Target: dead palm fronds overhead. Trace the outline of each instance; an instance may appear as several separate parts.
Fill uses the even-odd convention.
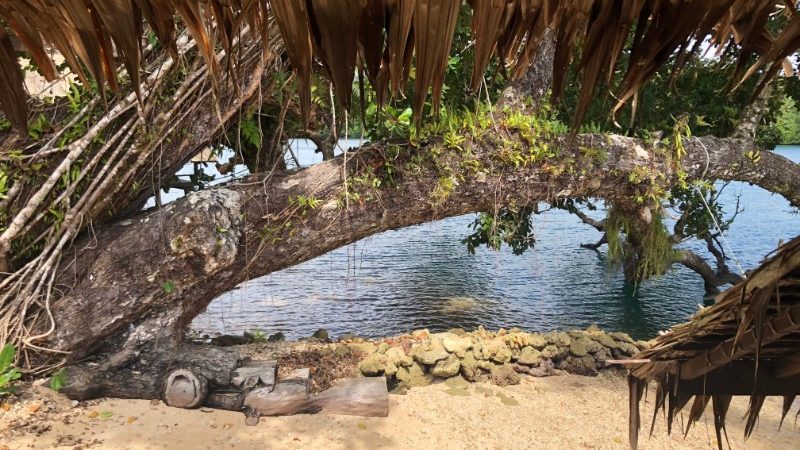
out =
[[[416,71],[415,114],[420,117],[430,88],[434,112],[439,105],[452,40],[462,0],[344,0],[340,1],[232,0],[6,0],[0,3],[0,67],[0,103],[7,118],[19,129],[27,128],[26,96],[16,54],[12,50],[9,31],[16,35],[47,79],[56,75],[46,49],[51,46],[60,52],[83,83],[91,79],[114,90],[118,88],[116,66],[120,63],[126,67],[133,90],[140,90],[141,37],[146,23],[163,46],[174,51],[178,17],[189,29],[216,83],[222,70],[234,74],[235,60],[218,68],[217,51],[229,51],[243,23],[249,24],[249,34],[262,41],[269,56],[268,27],[275,22],[285,42],[286,53],[299,79],[300,105],[307,116],[310,106],[312,60],[319,59],[332,81],[339,104],[349,106],[355,67],[365,69],[381,100],[389,89],[393,95],[401,95],[413,63]],[[556,100],[562,93],[577,44],[583,48],[580,66],[583,86],[574,121],[580,122],[597,84],[615,70],[624,51],[630,55],[622,85],[618,87],[619,108],[639,91],[643,84],[676,53],[695,51],[708,40],[720,47],[733,43],[740,51],[738,78],[751,76],[758,68],[766,68],[767,80],[800,45],[800,20],[794,0],[712,0],[700,2],[689,0],[654,1],[634,0],[469,0],[474,12],[472,24],[476,53],[471,85],[474,90],[493,56],[501,59],[512,75],[520,75],[530,63],[544,30],[552,28],[557,39],[553,91]],[[767,28],[769,14],[786,14],[784,28],[771,32]],[[628,31],[634,30],[633,40],[627,44]]]

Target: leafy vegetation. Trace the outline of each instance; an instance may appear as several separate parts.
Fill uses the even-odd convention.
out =
[[[608,256],[610,264],[617,266],[627,263],[633,263],[635,272],[633,281],[637,283],[649,278],[664,275],[672,264],[675,253],[661,214],[653,214],[649,223],[642,223],[638,222],[628,214],[622,213],[612,205],[608,210],[605,222],[605,230],[608,247]],[[639,244],[634,246],[632,242]]]
[[[52,374],[50,380],[50,388],[57,392],[66,384],[67,378],[67,370],[62,367]]]
[[[563,101],[534,114],[495,106],[514,66],[494,57],[481,79],[470,77],[479,40],[472,32],[472,9],[460,1],[454,36],[447,59],[444,83],[433,90],[442,92],[442,109],[434,115],[431,100],[412,111],[413,99],[427,98],[417,88],[419,59],[405,67],[400,94],[382,104],[360,75],[353,87],[356,97],[351,110],[342,109],[343,95],[334,101],[334,92],[354,78],[350,72],[333,87],[330,75],[343,69],[320,53],[321,45],[309,46],[316,62],[289,71],[286,61],[294,59],[290,41],[255,44],[242,38],[222,64],[243,75],[256,74],[257,95],[238,97],[248,76],[227,79],[223,90],[221,72],[210,77],[201,59],[212,62],[215,51],[234,48],[223,39],[245,35],[238,29],[205,37],[219,11],[201,7],[210,27],[189,27],[196,40],[180,51],[181,58],[164,58],[165,37],[146,29],[153,52],[142,56],[143,73],[148,77],[146,97],[139,106],[131,90],[132,73],[118,77],[122,88],[111,93],[102,83],[71,84],[65,98],[43,100],[29,115],[9,116],[16,124],[28,125],[28,135],[12,139],[0,156],[0,229],[3,233],[0,268],[10,275],[0,297],[10,325],[5,335],[18,344],[20,352],[40,350],[27,347],[29,316],[48,317],[39,309],[50,290],[64,250],[87,226],[119,220],[140,209],[149,196],[180,182],[168,176],[193,156],[189,153],[207,145],[235,152],[229,167],[245,164],[252,173],[271,174],[285,166],[288,138],[305,136],[313,140],[327,159],[339,138],[358,136],[381,142],[383,164],[358,166],[354,173],[345,173],[337,200],[342,208],[380,202],[387,190],[397,188],[414,176],[426,183],[423,201],[435,211],[447,205],[464,185],[478,177],[492,177],[502,183],[512,171],[537,164],[544,178],[570,177],[581,182],[609,156],[593,146],[577,149],[547,144],[557,133],[566,133],[581,95],[579,80],[599,64],[569,64],[565,53],[555,72],[572,67]],[[620,210],[609,212],[609,252],[622,258],[637,258],[641,278],[664,273],[671,249],[661,210],[669,204],[687,218],[680,232],[698,237],[712,233],[700,200],[717,197],[710,188],[697,194],[679,174],[679,190],[669,190],[693,134],[729,135],[735,128],[758,75],[733,92],[727,84],[736,70],[735,43],[718,58],[690,57],[679,75],[671,77],[674,59],[638,95],[636,108],[623,109],[615,117],[608,114],[616,100],[611,94],[594,98],[580,131],[599,135],[610,132],[655,140],[659,131],[665,134],[659,156],[670,162],[668,168],[639,167],[619,177],[628,201],[655,214],[646,228]],[[464,241],[471,253],[481,246],[498,249],[506,243],[517,255],[534,245],[531,216],[535,207],[506,204],[493,205],[497,213],[480,215]],[[759,135],[762,144],[790,139],[797,135],[797,83],[781,79],[772,91]],[[277,243],[298,232],[297,226],[326,201],[308,193],[289,197],[287,210],[256,219],[262,245]],[[624,74],[638,53],[625,54],[599,92],[627,90]],[[577,14],[558,15],[560,24],[597,26],[603,13],[591,21]],[[576,45],[613,36],[614,30],[598,26],[599,33],[577,33]],[[177,287],[163,276],[150,288],[170,296]],[[204,188],[210,178],[198,169],[186,190]],[[9,137],[10,120],[0,119],[0,138]],[[640,21],[639,28],[656,26],[655,35],[673,30],[658,30],[658,20]],[[311,111],[297,103],[298,93],[309,94]],[[167,21],[182,15],[162,1]],[[504,36],[527,44],[534,41],[525,34]],[[269,3],[255,1],[250,18]],[[262,58],[261,48],[270,48],[277,58]],[[688,44],[697,34],[690,33],[675,38]],[[316,27],[314,36],[300,36],[307,42],[327,30]],[[762,154],[755,150],[745,155],[756,163]],[[353,56],[359,43],[362,49],[372,43],[360,42],[348,49]],[[723,217],[722,207],[709,200],[719,217]],[[450,39],[430,39],[433,48]],[[426,122],[414,121],[415,115],[432,117]],[[674,8],[674,2],[661,2],[659,8]],[[96,45],[76,52],[86,58],[86,53]],[[211,96],[218,102],[210,115]],[[417,38],[430,30],[416,29]],[[115,56],[129,60],[127,51]],[[97,21],[97,32],[106,26]]]
[[[259,329],[255,329],[247,333],[251,340],[256,343],[266,342],[267,340],[267,335],[264,331]]]
[[[752,77],[740,87],[731,91],[730,80],[736,68],[735,56],[726,51],[717,58],[695,56],[687,59],[684,68],[675,75],[671,73],[677,61],[673,60],[660,70],[640,92],[636,108],[623,108],[616,116],[610,114],[618,99],[609,93],[620,83],[624,72],[616,71],[611,83],[600,86],[599,90],[610,94],[595,96],[590,104],[585,123],[599,131],[634,136],[647,137],[656,132],[671,133],[677,118],[685,117],[685,125],[699,134],[721,137],[730,136],[739,122],[743,110],[749,102],[758,77]],[[758,129],[757,140],[764,148],[772,148],[777,144],[783,143],[781,128],[777,123],[783,112],[782,108],[787,99],[800,101],[800,91],[797,80],[781,77],[776,80]],[[563,122],[568,122],[577,103],[580,92],[580,83],[569,83],[565,92],[564,101],[558,105],[558,116]],[[570,73],[571,79],[577,77],[579,69],[573,68]],[[623,55],[623,65],[628,56]]]
[[[496,215],[487,213],[479,215],[472,226],[474,233],[466,237],[463,241],[467,246],[470,253],[474,254],[477,248],[484,245],[493,250],[499,250],[503,243],[507,244],[515,255],[520,255],[534,246],[535,240],[531,219],[532,209],[524,207],[516,208],[502,208]]]
[[[6,344],[0,352],[0,398],[14,392],[13,391],[13,382],[21,377],[21,373],[13,366],[15,355],[15,347],[11,344]]]
[[[791,144],[800,145],[800,109],[796,100],[788,96],[784,98],[780,108],[780,113],[777,118],[776,127],[780,136],[780,143],[785,144]]]
[[[175,286],[173,282],[168,280],[168,281],[163,282],[161,286],[165,294],[170,294],[175,290]]]

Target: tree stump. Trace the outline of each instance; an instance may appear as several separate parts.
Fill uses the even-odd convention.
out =
[[[184,408],[189,409],[198,407],[203,403],[207,396],[208,392],[207,379],[201,375],[197,375],[190,370],[186,369],[178,369],[170,373],[165,383],[163,397],[166,404],[173,407]]]

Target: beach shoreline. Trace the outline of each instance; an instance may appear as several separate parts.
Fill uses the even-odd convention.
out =
[[[167,407],[162,401],[106,399],[75,403],[43,386],[21,386],[19,401],[0,411],[0,448],[17,449],[72,448],[116,449],[221,448],[254,449],[324,449],[419,448],[460,449],[468,448],[627,449],[628,406],[627,385],[623,371],[607,372],[591,377],[559,373],[552,377],[540,378],[524,377],[519,385],[500,387],[486,383],[476,383],[458,387],[446,382],[436,382],[429,386],[410,389],[405,395],[390,395],[389,417],[379,418],[304,414],[285,417],[263,418],[257,426],[246,426],[242,413],[207,409],[184,410]],[[643,408],[644,419],[640,449],[717,449],[711,410],[692,428],[686,440],[680,430],[666,435],[663,416],[658,415],[653,437],[648,437],[652,406],[651,395]],[[790,417],[779,432],[781,399],[769,397],[762,411],[759,426],[746,444],[747,449],[786,449],[795,445],[800,434]],[[735,398],[727,427],[732,448],[744,448],[742,417],[747,405],[747,398]]]

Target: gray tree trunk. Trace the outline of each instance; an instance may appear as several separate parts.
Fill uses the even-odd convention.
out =
[[[507,89],[495,114],[493,129],[477,134],[464,134],[458,148],[449,148],[437,138],[416,147],[409,143],[377,142],[341,157],[299,171],[257,174],[233,183],[193,193],[169,205],[102,226],[75,242],[57,283],[65,295],[51,307],[56,328],[42,344],[67,353],[69,380],[64,392],[74,398],[110,397],[159,398],[165,377],[174,369],[187,369],[204,377],[212,387],[229,384],[239,357],[224,349],[191,346],[182,340],[187,326],[214,298],[247,280],[295,265],[379,232],[469,213],[494,211],[498,205],[530,205],[572,197],[627,199],[647,191],[648,183],[633,184],[630,174],[643,168],[663,176],[662,184],[667,188],[678,181],[677,168],[666,145],[634,138],[602,135],[539,136],[534,140],[504,120],[502,107],[522,111],[526,105],[537,105],[547,91],[550,63],[543,53],[540,70],[534,70]],[[715,179],[747,181],[786,197],[794,206],[800,206],[800,166],[767,151],[756,164],[744,154],[755,148],[751,139],[687,138],[685,145],[687,153],[680,165],[688,180]],[[515,149],[521,154],[542,149],[546,144],[554,154],[519,165],[506,154]],[[369,181],[380,177],[380,188]],[[532,95],[533,103],[521,101]]]

